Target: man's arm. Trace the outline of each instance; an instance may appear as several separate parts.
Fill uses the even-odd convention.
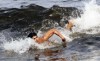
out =
[[[43,43],[44,41],[48,41],[49,38],[55,34],[61,38],[63,42],[63,47],[66,47],[66,41],[64,37],[58,30],[54,29],[51,29],[45,33],[43,37],[37,38],[37,42],[39,43]]]
[[[51,36],[53,36],[55,34],[61,38],[63,40],[65,40],[64,36],[57,30],[55,29],[51,29],[45,33],[43,37],[46,42]]]

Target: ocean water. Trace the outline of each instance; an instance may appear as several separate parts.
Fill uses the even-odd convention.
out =
[[[42,61],[99,61],[100,57],[100,24],[100,5],[99,0],[0,0],[0,7],[1,9],[6,8],[20,8],[21,5],[25,5],[26,6],[33,3],[44,7],[49,8],[53,6],[54,5],[58,5],[64,7],[75,7],[83,9],[83,14],[79,17],[75,19],[75,27],[73,28],[73,32],[71,32],[67,30],[64,28],[57,28],[64,36],[68,42],[68,46],[66,48],[58,47],[55,48],[56,45],[51,45],[53,44],[48,45],[48,43],[41,44],[41,45],[37,43],[33,40],[29,38],[26,38],[26,36],[16,39],[13,39],[14,34],[19,33],[17,32],[13,32],[13,33],[8,30],[4,30],[0,32],[0,61],[37,61],[35,60]],[[49,39],[61,45],[61,40],[58,36],[55,35]],[[39,31],[38,33],[38,37],[39,36],[43,35],[41,31]],[[29,49],[32,45],[34,49],[29,51]],[[39,49],[40,50],[35,49],[35,47]]]
[[[88,2],[91,0],[0,0],[0,8],[20,8],[22,6],[26,6],[30,4],[34,4],[42,6],[48,8],[52,7],[54,5],[58,5],[64,7],[78,7],[79,8],[84,7],[84,3],[82,2]],[[99,2],[100,2],[99,0],[97,0],[97,3],[100,4]],[[45,3],[44,4],[44,2],[45,2]]]

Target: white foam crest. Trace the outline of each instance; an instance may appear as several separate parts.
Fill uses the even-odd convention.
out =
[[[82,14],[80,18],[78,18],[74,21],[77,21],[75,23],[75,25],[79,31],[79,28],[81,30],[85,30],[83,29],[87,30],[90,29],[97,27],[100,27],[100,6],[96,4],[96,0],[92,0],[91,2],[87,3],[85,3],[85,10],[83,14]],[[94,30],[96,29],[92,29]],[[100,28],[98,28],[98,29],[99,29]]]
[[[29,38],[24,39],[14,40],[12,38],[12,41],[3,43],[2,47],[6,50],[13,51],[19,53],[23,53],[27,51],[31,46],[32,44],[33,46],[33,43],[31,39]]]
[[[48,45],[48,43],[44,42],[46,43],[39,44],[32,39],[30,38],[27,38],[23,39],[13,40],[13,39],[9,42],[5,42],[2,44],[2,48],[3,46],[4,50],[13,51],[17,53],[23,53],[29,50],[30,47],[40,49],[51,48],[56,46],[52,45]]]

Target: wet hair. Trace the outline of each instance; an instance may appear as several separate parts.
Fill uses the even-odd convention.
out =
[[[27,37],[33,38],[31,37],[36,36],[38,35],[34,32],[30,33],[29,34]]]

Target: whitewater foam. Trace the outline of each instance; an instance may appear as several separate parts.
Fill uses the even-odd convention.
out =
[[[74,31],[80,31],[80,32],[84,30],[89,30],[90,28],[93,32],[91,33],[95,33],[99,32],[95,30],[100,30],[99,26],[100,28],[100,6],[96,4],[96,0],[92,0],[91,2],[87,3],[85,3],[85,6],[84,13],[81,15],[82,16],[76,19],[75,20],[75,26],[77,27],[74,27],[78,29],[76,30],[75,28]],[[87,33],[89,33],[88,31]]]
[[[30,38],[24,38],[26,39],[13,40],[12,38],[12,41],[3,43],[2,46],[2,47],[4,50],[13,51],[17,53],[22,53],[26,52],[32,47],[34,49],[38,48],[36,49],[42,49],[55,47],[56,46],[52,45],[51,46],[46,43],[40,44],[39,44],[32,39]]]
[[[11,39],[13,40],[9,42],[6,42],[1,46],[5,49],[3,50],[15,51],[13,52],[23,53],[27,51],[32,44],[32,40],[27,38],[28,39],[23,39],[15,40]]]

